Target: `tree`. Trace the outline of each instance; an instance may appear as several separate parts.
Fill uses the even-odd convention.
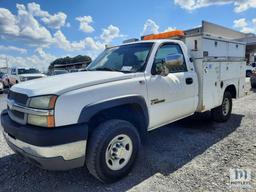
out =
[[[59,64],[69,64],[82,62],[86,64],[86,65],[90,64],[92,60],[91,59],[90,57],[85,55],[86,56],[78,55],[74,57],[70,57],[68,56],[63,58],[59,58],[55,60],[50,64],[48,69],[49,71],[53,69],[54,67],[54,65]]]

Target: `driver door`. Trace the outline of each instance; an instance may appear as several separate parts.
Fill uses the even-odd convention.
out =
[[[178,44],[172,43],[160,45],[155,57],[155,61],[163,60],[168,57],[177,54],[182,54],[183,58],[183,62],[178,66],[177,65],[168,67],[169,72],[167,76],[157,75],[151,75],[147,82],[148,86],[148,90],[150,109],[150,130],[160,126],[176,120],[194,113],[196,108],[196,104],[197,94],[195,85],[196,85],[195,81],[197,80],[195,71],[188,71],[187,67],[181,47]],[[157,65],[153,65],[154,68]]]

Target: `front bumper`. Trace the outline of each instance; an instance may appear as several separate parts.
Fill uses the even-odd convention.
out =
[[[31,162],[42,168],[49,170],[66,170],[78,167],[83,167],[85,160],[85,156],[88,127],[84,124],[78,125],[74,125],[62,127],[50,128],[42,128],[34,126],[26,125],[22,125],[17,123],[10,119],[6,111],[3,111],[1,115],[1,122],[4,130],[3,133],[6,140],[11,149],[17,153],[21,155]]]

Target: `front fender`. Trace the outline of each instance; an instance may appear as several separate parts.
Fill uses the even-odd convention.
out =
[[[149,117],[148,110],[145,100],[142,96],[136,95],[128,95],[130,96],[125,96],[114,98],[113,98],[95,103],[85,106],[82,110],[79,117],[78,122],[79,123],[85,123],[89,122],[92,117],[101,111],[115,107],[127,104],[138,104],[142,109],[148,125],[149,121]]]

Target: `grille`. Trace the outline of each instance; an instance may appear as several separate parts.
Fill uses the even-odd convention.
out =
[[[26,120],[25,120],[26,118],[24,113],[23,112],[15,111],[17,110],[12,110],[8,107],[10,106],[7,106],[7,109],[9,117],[14,121],[22,124],[25,124]]]
[[[28,98],[28,96],[24,94],[18,93],[11,91],[9,91],[8,95],[8,99],[10,100],[14,100],[15,103],[25,106],[27,102]]]
[[[23,120],[24,118],[24,114],[25,113],[14,110],[10,110],[11,113],[16,117]]]

